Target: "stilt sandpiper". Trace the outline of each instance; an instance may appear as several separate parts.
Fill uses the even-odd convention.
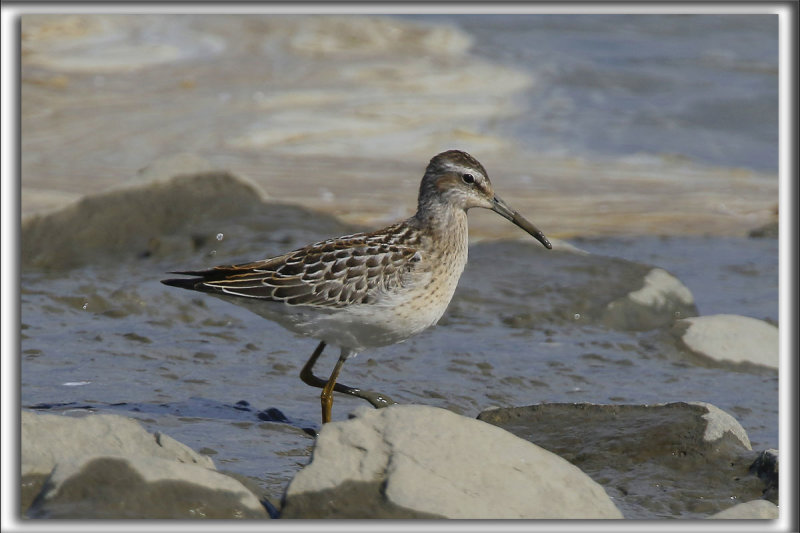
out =
[[[399,343],[437,323],[449,304],[467,260],[468,238],[467,210],[474,207],[491,209],[532,235],[548,249],[553,248],[542,232],[497,196],[482,164],[464,151],[451,150],[436,155],[430,162],[421,181],[416,215],[375,232],[349,235],[312,244],[280,256],[248,263],[214,267],[208,270],[172,272],[193,277],[162,280],[164,284],[213,294],[248,308],[257,314],[277,322],[293,332],[320,340],[319,344],[301,372],[301,379],[307,384],[321,388],[322,422],[330,421],[334,391],[360,397],[379,407],[394,403],[388,396],[336,383],[345,360],[364,350]],[[313,375],[313,366],[327,344],[338,346],[342,352],[329,378],[325,380]]]

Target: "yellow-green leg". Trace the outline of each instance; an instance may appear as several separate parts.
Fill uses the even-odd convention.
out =
[[[391,398],[384,394],[371,391],[367,391],[337,383],[337,379],[345,360],[355,354],[351,351],[343,349],[340,357],[331,375],[327,381],[320,378],[313,374],[313,367],[327,344],[321,341],[302,369],[300,375],[301,380],[308,385],[324,389],[321,395],[323,423],[327,423],[330,419],[333,398],[332,392],[340,392],[361,398],[369,402],[376,408],[382,408],[396,403]]]
[[[333,399],[333,393],[339,373],[347,357],[344,352],[339,358],[327,382],[323,388],[321,395],[322,419],[323,424],[328,423],[331,419],[331,415]]]

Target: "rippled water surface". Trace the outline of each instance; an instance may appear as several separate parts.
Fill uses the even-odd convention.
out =
[[[562,154],[612,155],[655,154],[678,156],[713,165],[776,171],[778,159],[778,19],[776,15],[746,16],[739,15],[693,16],[604,15],[520,15],[440,17],[457,23],[480,41],[475,54],[525,69],[535,81],[526,94],[527,110],[509,125],[514,137],[528,139],[539,149]]]
[[[254,478],[276,501],[295,472],[307,462],[320,417],[319,391],[301,383],[298,372],[316,345],[228,302],[159,284],[167,272],[263,258],[321,239],[387,223],[411,214],[424,165],[437,151],[465,148],[485,164],[499,193],[546,232],[592,254],[546,250],[492,213],[471,213],[471,259],[451,305],[439,325],[404,343],[366,352],[345,364],[340,382],[386,393],[400,403],[424,403],[472,416],[487,408],[551,402],[644,403],[705,400],[731,413],[743,424],[756,450],[778,446],[778,372],[737,368],[698,360],[684,353],[666,328],[638,332],[610,326],[598,317],[608,301],[638,288],[651,265],[669,270],[693,292],[699,314],[731,313],[778,322],[778,241],[744,237],[750,229],[777,222],[777,21],[775,16],[718,17],[458,16],[443,17],[103,16],[24,16],[22,23],[21,149],[22,153],[21,405],[55,410],[92,409],[130,415],[213,457],[218,467]],[[336,396],[333,419],[343,420],[362,400]],[[329,347],[318,366],[320,376],[329,373],[337,354]],[[99,194],[134,186],[139,194]],[[182,188],[171,188],[174,175],[185,175]]]
[[[303,384],[297,374],[317,342],[299,338],[244,309],[209,296],[160,285],[165,271],[277,253],[325,235],[305,212],[296,212],[297,223],[308,229],[258,236],[259,230],[220,220],[213,226],[225,229],[222,241],[211,238],[194,250],[118,260],[100,255],[91,264],[67,270],[25,269],[22,280],[22,404],[28,406],[108,410],[135,417],[212,456],[221,467],[253,477],[276,497],[295,470],[308,460],[313,430],[320,423],[318,391]],[[609,329],[593,318],[592,309],[603,306],[613,290],[626,290],[626,277],[643,275],[648,268],[611,257],[545,250],[535,242],[477,243],[451,306],[439,325],[404,343],[361,354],[345,366],[340,382],[386,393],[399,402],[436,405],[471,417],[492,406],[515,406],[546,402],[653,403],[676,401],[708,401],[732,413],[745,426],[756,449],[777,447],[777,372],[747,372],[717,365],[697,365],[657,330],[639,333]],[[775,319],[777,296],[776,240],[707,238],[667,239],[643,238],[579,241],[579,246],[605,254],[650,259],[671,258],[672,264],[661,265],[685,276],[701,310]],[[333,419],[344,419],[362,400],[336,396]],[[338,354],[331,352],[318,364],[318,373],[326,376]],[[281,213],[287,227],[294,225],[290,213]]]

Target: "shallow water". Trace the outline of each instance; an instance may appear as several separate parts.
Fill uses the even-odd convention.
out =
[[[318,391],[303,384],[297,374],[317,342],[295,337],[279,326],[217,298],[163,286],[159,282],[168,270],[199,267],[278,253],[326,235],[327,216],[297,211],[275,211],[285,231],[266,234],[271,210],[250,226],[238,218],[209,221],[209,233],[221,229],[223,240],[206,239],[195,249],[176,247],[157,255],[95,255],[92,264],[69,269],[24,268],[22,276],[22,405],[61,409],[89,408],[132,416],[214,457],[219,467],[254,478],[276,500],[292,475],[308,460],[314,429],[319,427]],[[596,312],[617,293],[625,293],[649,268],[618,258],[545,249],[534,242],[476,243],[452,304],[438,326],[401,344],[363,353],[346,365],[339,381],[390,395],[395,401],[440,406],[471,417],[492,406],[517,406],[545,402],[648,403],[706,400],[733,414],[745,427],[756,450],[777,446],[777,372],[745,371],[721,365],[695,363],[658,331],[633,332],[605,327]],[[686,278],[702,313],[724,312],[777,319],[777,240],[704,238],[641,238],[581,240],[577,245],[597,252],[650,260]],[[336,395],[333,419],[340,420],[364,401]],[[325,352],[316,372],[327,376],[337,354]],[[306,229],[293,233],[294,223]],[[167,233],[165,240],[181,238]]]
[[[679,278],[693,292],[700,315],[722,314],[730,313],[732,309],[741,309],[737,313],[777,324],[779,311],[778,272],[778,241],[774,239],[749,239],[730,237],[673,237],[644,236],[632,238],[621,237],[600,239],[585,238],[572,241],[580,248],[587,251],[660,266]]]

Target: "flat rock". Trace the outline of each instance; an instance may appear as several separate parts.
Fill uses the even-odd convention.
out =
[[[767,519],[771,520],[779,518],[779,508],[774,504],[765,500],[755,500],[737,504],[723,511],[717,513],[707,518],[712,519],[742,519],[746,520],[759,519]]]
[[[156,457],[136,456],[130,457],[90,456],[80,460],[58,463],[26,514],[31,518],[70,519],[179,519],[202,518],[230,519],[239,518],[267,518],[267,513],[256,496],[236,480],[213,470]]]
[[[623,518],[621,514],[601,487],[577,468],[561,458],[494,426],[438,408],[418,405],[396,405],[381,410],[359,409],[351,420],[326,424],[319,434],[311,463],[295,476],[284,495],[282,518],[420,518],[575,518]]]
[[[21,416],[21,511],[30,518],[266,518],[267,514],[259,499],[239,481],[216,471],[212,460],[162,433],[148,433],[137,421],[116,415],[95,414],[79,417],[53,415],[22,411]]]
[[[470,260],[444,320],[485,322],[492,315],[508,327],[529,330],[541,329],[550,324],[596,324],[617,330],[646,331],[672,325],[676,319],[698,315],[691,291],[676,277],[662,269],[618,258],[585,252],[570,246],[558,245],[551,251],[534,242],[521,247],[519,243],[497,242],[483,242],[470,248]],[[515,261],[497,261],[498,257],[514,256]],[[494,272],[491,282],[486,281],[484,272]],[[531,265],[536,265],[535,274],[531,270]]]
[[[764,321],[744,316],[722,314],[687,318],[676,322],[673,332],[689,350],[696,354],[716,361],[737,364],[752,364],[777,369],[779,365],[779,333],[778,328]]]
[[[307,232],[314,236],[329,235],[330,231],[343,232],[353,229],[330,216],[311,213],[304,208],[266,201],[266,194],[247,179],[224,171],[206,171],[191,173],[188,169],[202,167],[202,163],[188,156],[163,162],[143,171],[144,177],[134,185],[84,197],[77,202],[54,212],[25,218],[21,225],[21,263],[23,268],[70,269],[93,263],[129,261],[185,254],[205,247],[238,246],[240,242],[228,236],[224,244],[216,239],[221,227],[234,227],[240,222],[262,237],[279,230],[286,234],[286,219],[293,221],[293,232]],[[253,233],[239,229],[240,239],[253,239]],[[179,173],[169,180],[165,176],[173,172]]]
[[[729,506],[731,495],[742,501],[762,498],[767,482],[750,472],[755,456],[745,431],[733,417],[714,406],[703,402],[677,402],[653,405],[544,404],[482,412],[478,419],[497,425],[570,461],[603,486],[627,518],[637,519],[666,518],[704,518]]]
[[[29,474],[49,474],[57,463],[68,462],[87,457],[141,455],[166,459],[183,463],[195,464],[207,468],[214,468],[213,459],[197,453],[187,446],[162,433],[149,433],[137,421],[117,415],[103,414],[94,414],[82,417],[64,416],[21,411],[21,472],[23,476]]]
[[[22,237],[21,263],[26,267],[43,268],[74,268],[112,256],[129,259],[163,253],[163,234],[196,222],[196,232],[206,233],[202,218],[230,215],[238,211],[251,212],[262,205],[260,191],[245,181],[229,173],[212,171],[193,175],[181,175],[172,180],[118,189],[87,197],[56,212],[23,220],[21,229]],[[187,239],[186,243],[169,242],[170,245],[188,247],[192,245]],[[220,196],[230,197],[230,201],[219,201]]]

